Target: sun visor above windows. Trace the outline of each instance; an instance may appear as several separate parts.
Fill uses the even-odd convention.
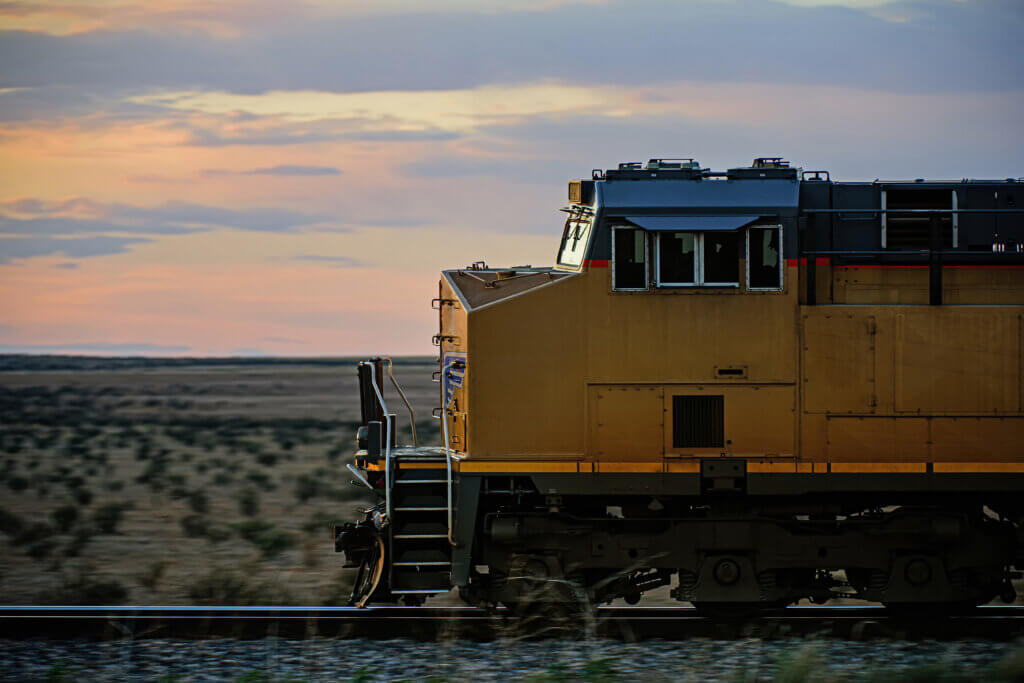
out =
[[[648,231],[663,232],[696,232],[735,231],[759,220],[762,216],[756,215],[650,215],[641,216],[632,215],[625,217],[629,222]]]

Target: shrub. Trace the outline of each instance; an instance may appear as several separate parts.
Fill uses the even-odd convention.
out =
[[[232,481],[232,477],[228,473],[224,472],[218,472],[213,479],[213,484],[219,486],[224,486],[229,485]]]
[[[87,506],[92,502],[93,496],[92,492],[88,489],[84,488],[79,488],[73,494],[75,501],[82,506]]]
[[[234,525],[240,536],[260,549],[265,557],[272,557],[293,546],[295,541],[292,535],[278,529],[273,523],[260,520],[251,520]]]
[[[348,606],[351,595],[354,579],[354,572],[350,571],[343,571],[326,589],[321,604],[325,606]]]
[[[260,502],[258,493],[253,488],[247,488],[240,491],[237,496],[238,503],[240,512],[244,515],[250,517],[254,517],[259,514]]]
[[[99,532],[103,534],[116,534],[119,525],[123,518],[124,511],[130,507],[127,503],[108,503],[98,508],[93,515],[93,520]]]
[[[319,481],[310,475],[303,474],[297,478],[295,492],[296,498],[301,502],[305,502],[314,497],[320,494],[320,490]]]
[[[155,591],[165,571],[167,564],[165,560],[159,560],[150,564],[143,572],[138,575],[138,579],[140,584],[151,591]]]
[[[256,459],[259,464],[269,467],[276,465],[278,458],[277,454],[269,453],[261,453],[257,455]]]
[[[45,559],[52,551],[56,544],[52,539],[46,538],[31,544],[26,550],[26,554],[30,557],[37,560]]]
[[[189,588],[189,596],[193,603],[201,605],[249,605],[249,587],[244,577],[224,569],[214,569],[210,573],[194,582]]]
[[[9,478],[7,481],[8,486],[12,491],[19,492],[23,491],[29,487],[29,480],[25,477],[20,475],[16,475]]]
[[[263,472],[255,471],[251,471],[246,474],[246,478],[259,486],[266,491],[274,490],[275,486],[269,475]]]
[[[64,555],[68,557],[77,557],[89,542],[94,532],[91,527],[79,525],[75,530],[74,535],[65,548]]]
[[[95,579],[82,572],[73,577],[64,577],[62,584],[58,589],[41,592],[35,598],[36,604],[83,605],[110,605],[123,604],[128,594],[127,589],[119,582],[115,580],[104,581]]]
[[[8,511],[0,507],[0,531],[10,536],[17,536],[22,533],[25,527],[25,522],[21,517],[14,513]]]
[[[273,582],[263,582],[253,585],[243,576],[224,568],[215,568],[206,575],[196,580],[189,588],[189,596],[194,604],[207,605],[274,605],[295,604],[296,600],[285,587]]]
[[[206,535],[209,525],[207,518],[198,514],[192,514],[182,518],[180,524],[185,535],[189,537],[202,537]]]
[[[204,514],[209,511],[209,502],[207,497],[203,491],[196,491],[189,494],[188,498],[189,506],[195,513]]]
[[[55,509],[52,514],[58,529],[63,533],[68,533],[79,517],[79,513],[78,508],[73,505],[64,505]]]
[[[27,545],[34,544],[49,538],[54,532],[53,528],[46,523],[36,522],[24,528],[12,541],[12,545]]]
[[[319,511],[317,511],[306,521],[302,528],[307,533],[322,533],[330,530],[334,522],[333,518]]]

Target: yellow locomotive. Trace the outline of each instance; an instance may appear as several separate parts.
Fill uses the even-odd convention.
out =
[[[336,546],[360,572],[353,598],[357,604],[402,599],[409,603],[455,587],[470,604],[523,606],[536,600],[602,602],[621,597],[633,603],[648,589],[671,584],[674,597],[702,607],[776,605],[846,596],[898,605],[966,606],[1014,596],[1010,580],[1024,560],[1024,213],[1024,184],[1019,180],[833,182],[826,172],[803,172],[779,158],[757,158],[751,166],[712,172],[688,158],[624,164],[569,183],[569,204],[554,267],[500,269],[479,265],[442,272],[438,293],[442,447],[399,447],[381,388],[390,365],[379,359],[359,364],[364,423],[353,473],[382,499],[361,522],[337,527]]]

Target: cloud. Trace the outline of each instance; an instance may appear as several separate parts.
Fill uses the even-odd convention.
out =
[[[14,260],[59,254],[67,258],[83,258],[112,255],[126,252],[133,245],[151,242],[149,239],[133,237],[102,236],[64,238],[42,237],[17,237],[0,239],[0,264],[5,264]]]
[[[79,343],[40,345],[0,345],[0,353],[18,353],[45,354],[55,352],[93,352],[134,355],[153,353],[185,353],[191,351],[191,346],[177,346],[142,343],[120,343],[86,342]]]
[[[341,268],[362,267],[367,265],[364,261],[344,256],[337,256],[314,254],[300,254],[293,256],[294,260],[303,261],[324,263],[333,267]]]
[[[329,216],[278,208],[230,209],[180,201],[170,201],[154,207],[147,207],[116,203],[102,203],[83,198],[74,198],[62,200],[46,200],[34,198],[18,198],[0,202],[0,221],[0,233],[14,235],[76,235],[106,233],[157,235],[179,234],[218,228],[227,228],[263,232],[288,232],[326,221]]]
[[[446,156],[438,155],[423,160],[402,165],[401,172],[409,177],[438,179],[447,178],[465,178],[492,177],[515,183],[550,185],[563,185],[567,179],[580,174],[580,165],[573,160],[561,159],[554,160],[541,158],[523,159]]]
[[[186,134],[185,144],[200,147],[256,146],[293,146],[342,142],[431,142],[455,140],[462,136],[458,133],[430,126],[413,130],[398,129],[396,122],[369,122],[359,117],[297,122],[279,122],[273,117],[251,115],[241,122],[234,112],[215,112],[221,116],[207,117],[208,121],[202,123],[190,120],[169,122],[166,127]]]
[[[342,174],[341,170],[335,167],[308,165],[285,165],[247,170],[213,169],[205,169],[202,173],[209,176],[228,175],[262,175],[285,176],[336,176]]]
[[[192,31],[169,31],[156,22],[144,29],[90,32],[60,37],[27,31],[8,31],[0,35],[0,87],[74,86],[103,99],[111,88],[153,91],[191,89],[256,93],[274,90],[356,91],[459,88],[546,78],[588,83],[646,84],[681,78],[708,80],[792,82],[872,87],[898,92],[1004,90],[1018,82],[1024,55],[1015,45],[1024,25],[1024,12],[1016,0],[973,2],[892,3],[885,7],[890,14],[906,8],[909,20],[898,22],[876,17],[868,10],[845,6],[798,6],[763,0],[703,0],[681,3],[671,0],[634,0],[587,6],[557,6],[548,11],[484,13],[464,10],[365,16],[306,16],[248,29],[244,41]],[[402,49],[380,50],[382,36]]]

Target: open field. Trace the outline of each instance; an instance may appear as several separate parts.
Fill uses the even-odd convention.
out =
[[[6,356],[0,362],[0,603],[254,604],[342,604],[348,597],[349,572],[342,571],[329,532],[332,522],[353,520],[369,499],[353,484],[344,464],[350,462],[360,418],[354,359],[227,359],[113,359]],[[439,443],[438,427],[429,412],[437,403],[437,385],[429,381],[435,359],[396,359],[396,373],[416,410],[421,443]],[[396,397],[392,411],[400,414],[399,442],[411,442],[407,416]]]

